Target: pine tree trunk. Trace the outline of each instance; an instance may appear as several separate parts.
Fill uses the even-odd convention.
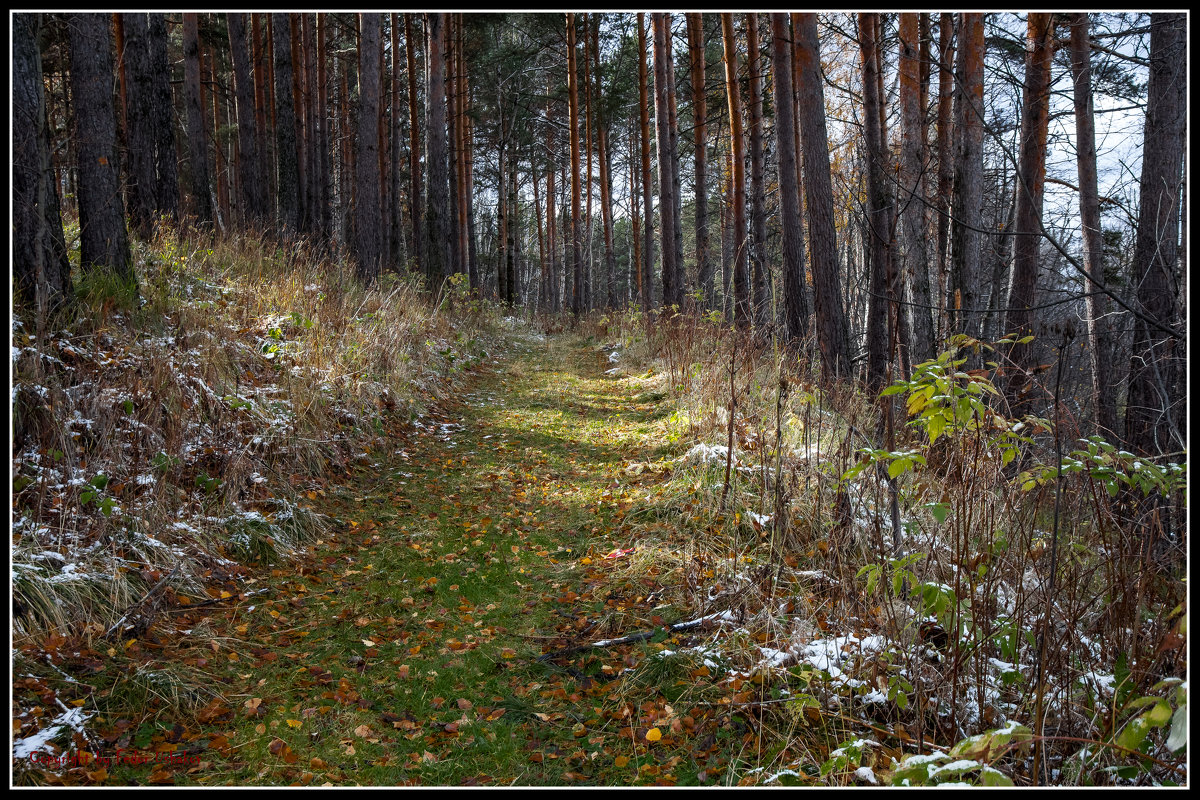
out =
[[[1027,53],[1024,85],[1020,155],[1017,179],[1013,245],[1014,253],[1004,333],[1024,337],[1034,334],[1034,318],[1030,309],[1036,302],[1036,285],[1040,266],[1039,249],[1042,239],[1041,224],[1046,165],[1050,91],[1055,29],[1052,13],[1029,13],[1028,18]],[[1029,373],[1035,365],[1033,344],[1018,343],[1011,346],[1007,354],[1012,363],[1009,367],[1006,391],[1013,416],[1020,416],[1030,409],[1029,402],[1033,399]]]
[[[122,13],[125,49],[122,55],[126,74],[126,140],[128,165],[127,192],[130,220],[134,230],[140,238],[148,238],[153,232],[156,198],[155,136],[151,114],[153,99],[149,46],[149,24],[146,12]]]
[[[198,32],[198,15],[193,13],[183,13],[183,33],[185,76],[185,90],[187,113],[189,146],[191,162],[191,191],[195,215],[201,224],[211,224],[212,218],[207,159],[207,139],[200,93],[201,71]]]
[[[788,16],[781,13],[773,13],[771,19],[773,83],[774,89],[773,98],[776,115],[775,126],[780,204],[780,220],[783,262],[782,279],[785,336],[788,341],[796,343],[807,335],[808,321],[808,306],[804,278],[804,249],[799,190],[797,178],[796,130],[792,81],[792,37],[788,27]]]
[[[12,246],[13,287],[17,301],[34,305],[42,318],[59,307],[67,300],[70,287],[70,270],[51,158],[51,146],[39,45],[40,14],[19,13],[12,16],[12,133],[13,177]]]
[[[932,323],[932,300],[929,282],[929,262],[927,246],[926,199],[926,166],[924,108],[922,103],[919,22],[917,14],[900,14],[899,49],[901,135],[902,139],[899,199],[904,240],[903,255],[903,272],[908,287],[911,354],[913,362],[922,362],[933,358],[935,354],[934,330]]]
[[[768,271],[766,265],[766,185],[763,126],[762,73],[759,54],[760,44],[757,13],[746,14],[746,33],[748,53],[747,65],[749,72],[750,164],[750,204],[751,242],[750,255],[752,278],[755,325],[765,328],[771,326],[773,314]]]
[[[247,48],[244,16],[240,13],[227,14],[230,46],[233,61],[240,155],[239,165],[241,173],[239,180],[242,190],[245,221],[250,225],[260,225],[265,222],[267,215],[266,181],[259,141],[255,108],[255,90]]]
[[[156,183],[155,188],[155,211],[178,223],[180,194],[179,189],[174,119],[174,107],[170,85],[171,72],[167,49],[168,34],[165,14],[151,13],[149,17],[148,35],[149,61],[151,72],[151,98],[150,117],[154,135]]]
[[[404,15],[408,85],[410,145],[410,187],[408,204],[414,257],[419,268],[424,269],[426,261],[424,227],[422,218],[424,206],[421,195],[421,174],[419,166],[420,143],[419,138],[420,123],[419,119],[416,78],[415,45],[412,22],[412,14],[408,13]]]
[[[732,190],[733,260],[734,316],[736,325],[742,328],[751,324],[748,264],[748,247],[746,225],[746,199],[744,141],[735,36],[732,15],[722,13],[722,25],[724,49],[724,61],[730,125],[732,168]]]
[[[939,24],[939,91],[937,109],[937,156],[938,170],[936,203],[938,211],[937,248],[938,302],[943,307],[953,307],[946,302],[949,279],[949,260],[950,202],[954,169],[954,135],[952,114],[954,91],[954,34],[953,13],[941,13]],[[935,317],[938,342],[946,333],[942,311],[937,311]]]
[[[814,314],[824,376],[827,380],[850,376],[849,339],[841,294],[828,145],[825,119],[822,77],[815,14],[793,14],[793,25],[796,48],[794,55],[799,62],[800,83],[798,103],[804,165],[805,203],[808,219],[814,295]]]
[[[1137,287],[1135,308],[1143,315],[1134,322],[1133,351],[1125,425],[1127,442],[1131,450],[1148,455],[1175,453],[1185,448],[1186,397],[1177,397],[1175,374],[1186,365],[1185,340],[1179,334],[1175,297],[1179,289],[1179,221],[1186,136],[1187,61],[1186,16],[1181,13],[1155,13],[1151,15],[1150,68],[1141,178],[1141,195],[1133,262],[1133,283]]]
[[[879,92],[878,43],[878,14],[859,14],[859,35],[863,73],[863,112],[866,144],[868,213],[867,226],[870,258],[866,341],[867,351],[866,385],[874,393],[884,388],[889,357],[888,334],[892,328],[891,305],[888,301],[888,211],[884,185],[886,168],[880,119],[882,115],[882,99]]]
[[[642,271],[642,301],[643,311],[648,312],[654,307],[653,278],[653,221],[649,113],[650,106],[648,94],[649,83],[647,46],[644,13],[637,13],[639,61],[640,123],[641,177],[643,200],[643,221],[644,231],[642,239],[643,247],[641,267]]]
[[[357,277],[362,284],[372,284],[382,273],[382,222],[379,191],[380,185],[378,123],[380,96],[380,75],[379,50],[382,24],[380,14],[360,13],[359,70],[359,113],[356,137],[356,197],[355,210]]]
[[[983,15],[976,13],[960,14],[954,104],[954,127],[957,140],[954,168],[948,320],[949,332],[978,336],[978,283],[981,278],[980,231],[982,227],[983,173],[983,90],[984,34]]]
[[[1090,59],[1089,22],[1087,13],[1071,14],[1071,31],[1070,40],[1076,134],[1077,166],[1084,267],[1095,286],[1089,286],[1086,299],[1089,353],[1096,420],[1103,436],[1112,437],[1117,434],[1116,389],[1111,366],[1113,353],[1107,321],[1107,298],[1095,288],[1104,286],[1102,234],[1099,204],[1097,167]]]
[[[276,158],[277,182],[277,222],[279,235],[287,239],[299,233],[301,222],[300,192],[295,103],[293,90],[290,22],[288,14],[276,13],[271,14],[273,55]]]
[[[443,282],[450,273],[450,237],[452,229],[449,214],[449,198],[450,184],[448,167],[445,59],[445,13],[431,13],[427,15],[428,27],[428,50],[429,78],[426,96],[427,106],[427,149],[428,202],[426,213],[428,273],[432,292],[439,292]]]
[[[572,226],[571,236],[572,242],[572,267],[571,271],[573,278],[571,301],[571,310],[573,315],[577,317],[583,312],[583,298],[580,285],[582,280],[582,264],[580,218],[581,184],[580,186],[579,109],[578,74],[576,62],[576,39],[574,14],[568,13],[566,15],[570,126],[571,182],[572,199],[571,204]]]
[[[136,280],[132,265],[116,156],[116,123],[113,95],[114,77],[108,16],[99,14],[70,14],[65,18],[69,30],[71,86],[74,99],[79,167],[79,195],[81,270],[85,275],[94,268],[106,269],[131,282]]]
[[[715,300],[712,260],[710,254],[710,243],[707,186],[707,114],[705,68],[705,46],[702,13],[687,13],[687,23],[693,114],[695,159],[695,226],[697,282],[703,297],[704,308],[713,309]]]

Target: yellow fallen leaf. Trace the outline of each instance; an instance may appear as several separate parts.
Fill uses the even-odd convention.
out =
[[[302,727],[302,722],[300,720],[292,719],[288,719],[287,724],[289,727],[298,728]]]
[[[645,736],[648,741],[653,742],[659,741],[662,738],[662,734],[659,728],[655,727],[647,731]]]
[[[622,755],[615,758],[614,762],[615,766],[619,768],[623,768],[627,766],[629,762],[628,757]]]

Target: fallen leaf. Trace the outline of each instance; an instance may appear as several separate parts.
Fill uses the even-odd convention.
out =
[[[645,737],[648,741],[653,742],[659,741],[662,737],[662,733],[659,728],[655,727],[646,732]]]

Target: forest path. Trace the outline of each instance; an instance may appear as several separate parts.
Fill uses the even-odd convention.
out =
[[[516,335],[504,354],[469,377],[456,398],[412,425],[397,425],[386,438],[387,446],[339,487],[331,483],[316,506],[333,520],[333,531],[300,562],[281,565],[259,584],[266,599],[211,620],[213,651],[206,660],[227,686],[185,726],[188,740],[207,743],[202,768],[178,769],[177,783],[226,784],[492,785],[638,782],[650,728],[605,697],[622,683],[605,679],[636,659],[624,647],[605,653],[616,668],[587,665],[594,677],[538,659],[542,654],[599,638],[598,619],[615,608],[651,627],[650,591],[592,594],[619,560],[603,556],[631,545],[621,539],[620,518],[646,475],[626,475],[626,464],[661,457],[663,395],[646,393],[639,379],[612,375],[606,352],[577,338]]]

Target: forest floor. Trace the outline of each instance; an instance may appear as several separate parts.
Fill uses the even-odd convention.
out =
[[[330,532],[297,562],[280,564],[229,601],[177,617],[178,635],[153,644],[159,655],[207,675],[212,696],[193,704],[191,713],[165,712],[153,719],[95,719],[106,746],[126,756],[84,771],[99,783],[435,785],[725,783],[732,763],[757,763],[755,730],[745,717],[730,718],[730,704],[750,704],[740,680],[703,702],[672,706],[671,699],[710,671],[702,664],[677,675],[658,669],[651,683],[617,677],[671,644],[655,611],[656,569],[636,576],[617,575],[635,548],[622,531],[622,517],[641,485],[663,480],[653,469],[631,476],[626,465],[662,458],[665,395],[645,392],[639,378],[615,376],[604,354],[573,339],[526,334],[489,365],[476,368],[458,397],[412,425],[397,421],[371,463],[308,494],[331,522]],[[638,642],[540,658],[596,639],[613,627],[614,613],[631,628],[613,634],[660,631]],[[143,752],[155,761],[141,764],[129,752]]]

